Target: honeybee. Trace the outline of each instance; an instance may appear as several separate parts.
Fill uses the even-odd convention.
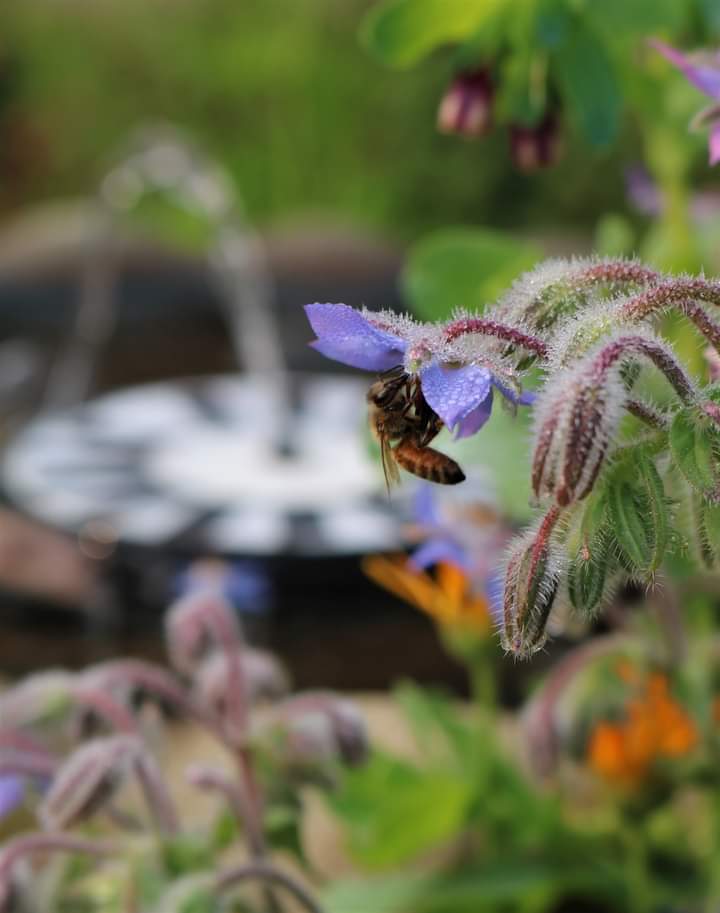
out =
[[[401,365],[382,373],[367,393],[370,427],[380,444],[383,469],[387,486],[400,481],[398,466],[423,479],[442,484],[453,485],[465,481],[465,476],[460,466],[448,456],[428,446],[443,427],[443,422],[425,400],[418,377],[405,372]]]

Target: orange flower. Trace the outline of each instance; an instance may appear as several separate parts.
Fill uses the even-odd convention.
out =
[[[654,762],[659,758],[677,758],[685,755],[696,745],[698,738],[697,728],[680,704],[670,695],[667,678],[660,674],[653,674],[647,679],[644,690],[639,696],[627,702],[625,719],[617,723],[603,721],[597,724],[591,734],[587,750],[587,756],[590,767],[607,780],[624,785],[636,785],[645,778]]]
[[[364,559],[363,568],[368,577],[378,584],[432,617],[439,625],[464,627],[487,633],[491,627],[488,600],[472,593],[469,579],[461,569],[451,563],[438,563],[434,577],[424,571],[414,569],[406,557],[389,558],[377,556]]]

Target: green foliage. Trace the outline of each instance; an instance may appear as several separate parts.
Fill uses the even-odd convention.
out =
[[[507,0],[384,0],[366,16],[361,32],[366,45],[385,63],[397,67],[406,67],[414,64],[440,45],[465,39],[495,16],[503,12],[507,5]]]
[[[605,146],[614,141],[617,135],[622,105],[622,98],[619,83],[610,57],[600,38],[586,23],[578,18],[558,51],[555,60],[555,70],[561,90],[571,116],[588,142],[595,146]]]
[[[700,418],[694,409],[685,409],[678,412],[673,421],[669,436],[669,444],[674,461],[691,486],[704,498],[715,502],[720,495],[720,441],[716,432],[709,427],[709,420]]]
[[[530,268],[540,257],[540,251],[534,244],[520,241],[505,233],[484,228],[457,227],[440,229],[414,245],[407,259],[403,274],[403,289],[415,312],[424,319],[435,320],[447,318],[458,307],[481,313],[486,303],[496,298],[520,272]]]
[[[349,846],[354,856],[368,866],[378,867],[392,866],[452,839],[462,828],[472,797],[471,785],[456,775],[444,770],[420,770],[411,764],[376,752],[365,767],[348,773],[341,793],[333,799],[333,807],[349,825]]]
[[[476,714],[472,717],[443,697],[405,684],[397,694],[398,703],[406,712],[424,759],[421,767],[379,755],[366,770],[352,771],[332,805],[344,824],[351,851],[365,865],[399,865],[413,861],[442,837],[444,844],[464,837],[478,842],[482,862],[430,876],[410,872],[337,882],[326,891],[323,900],[330,913],[473,913],[480,911],[545,911],[567,894],[609,898],[617,902],[624,896],[619,873],[612,865],[599,866],[590,858],[591,844],[585,835],[567,831],[556,803],[533,790],[499,745],[490,720]],[[461,813],[458,805],[454,830],[437,827],[432,844],[424,839],[397,836],[395,829],[386,826],[389,819],[398,820],[410,809],[415,815],[405,820],[405,830],[426,833],[427,820],[441,820],[436,805],[443,795],[437,784],[452,781],[462,783],[464,794]],[[376,843],[368,860],[367,850],[373,839]]]
[[[629,41],[633,42],[659,31],[676,32],[686,25],[690,16],[691,4],[670,0],[605,0],[601,3],[591,0],[584,0],[580,5],[584,16],[611,41],[618,42]]]
[[[624,563],[629,573],[642,578],[652,575],[660,566],[665,555],[668,536],[668,522],[663,493],[657,501],[653,499],[663,487],[653,463],[636,453],[632,461],[639,467],[634,479],[627,465],[620,466],[612,475],[605,487],[605,492],[614,535]]]
[[[607,503],[604,494],[592,493],[589,498],[584,510],[581,523],[575,536],[569,538],[568,544],[570,557],[567,576],[568,593],[573,608],[586,613],[592,613],[598,608],[604,595],[606,585],[614,564],[611,548],[611,530],[608,516]]]

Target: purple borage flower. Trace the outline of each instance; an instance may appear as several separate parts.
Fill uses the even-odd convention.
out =
[[[425,400],[457,438],[467,437],[477,432],[491,415],[494,386],[513,404],[529,404],[533,397],[529,394],[518,395],[487,367],[475,364],[456,365],[443,361],[437,350],[444,348],[441,338],[442,327],[418,324],[408,318],[395,315],[374,315],[356,310],[344,304],[315,304],[305,305],[306,314],[317,337],[310,345],[327,357],[352,367],[380,373],[400,365],[409,373],[418,375]]]
[[[649,43],[684,74],[688,81],[712,100],[712,104],[699,112],[693,120],[693,126],[706,125],[710,127],[709,146],[709,156],[710,166],[720,162],[720,52],[700,52],[688,55],[653,38]]]
[[[463,502],[457,502],[450,492],[441,497],[431,485],[423,484],[418,487],[414,501],[414,519],[424,541],[411,553],[410,566],[419,572],[440,563],[449,563],[459,567],[472,583],[474,590],[483,594],[488,603],[490,614],[496,625],[500,625],[504,582],[498,569],[510,538],[510,530],[488,497],[488,492],[471,479],[471,492]]]
[[[22,803],[24,798],[25,788],[24,782],[22,777],[11,774],[0,776],[0,821]]]

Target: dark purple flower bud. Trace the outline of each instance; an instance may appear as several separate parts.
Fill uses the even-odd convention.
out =
[[[486,67],[476,70],[459,73],[453,80],[442,99],[437,114],[437,127],[440,133],[459,135],[469,138],[479,137],[489,132],[492,126],[493,105],[495,91],[490,72]]]
[[[547,624],[558,590],[564,563],[560,550],[553,540],[553,533],[561,514],[559,508],[553,507],[544,517],[537,528],[523,535],[511,552],[506,569],[501,640],[504,649],[520,658],[528,657],[542,648],[547,638]]]
[[[75,751],[59,769],[39,809],[39,816],[47,830],[63,830],[89,817],[108,802],[121,787],[133,765],[143,753],[142,743],[137,737],[129,735],[119,735],[90,741]]]
[[[548,112],[539,124],[533,127],[528,127],[521,125],[511,125],[510,132],[511,156],[516,167],[523,172],[530,173],[553,165],[559,160],[562,151],[560,130],[558,118],[554,113]]]

